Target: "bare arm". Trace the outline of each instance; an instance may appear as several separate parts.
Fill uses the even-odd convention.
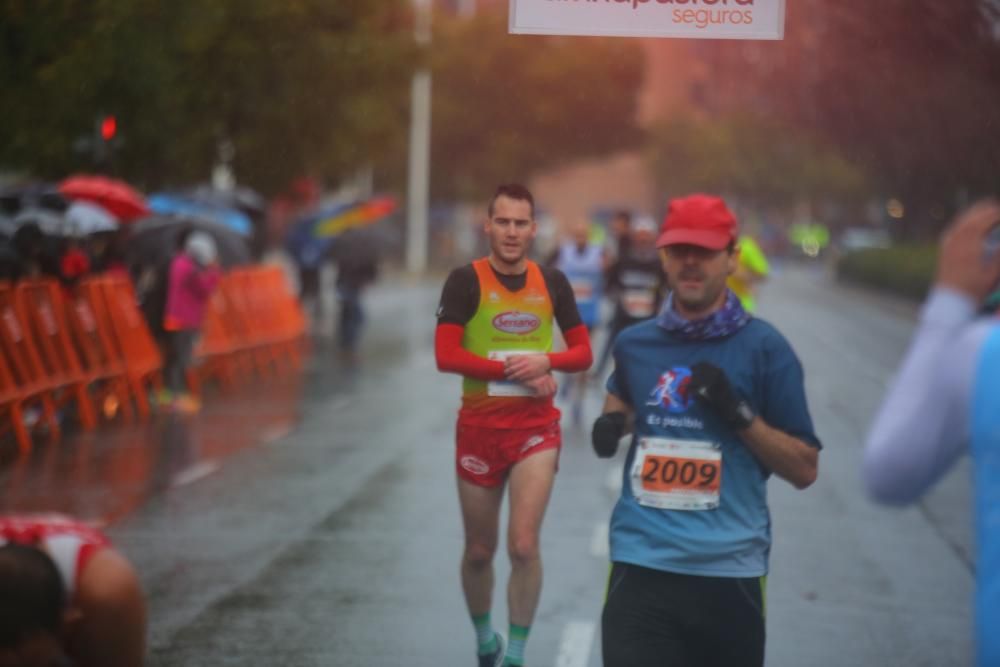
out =
[[[816,480],[818,472],[818,449],[801,440],[768,425],[761,417],[756,416],[747,428],[739,432],[741,439],[759,461],[770,471],[789,482],[799,489],[805,489]]]
[[[988,200],[976,204],[959,215],[943,235],[935,285],[923,309],[919,326],[907,353],[868,434],[862,469],[867,491],[874,499],[884,503],[899,504],[914,502],[945,474],[966,449],[969,433],[969,407],[976,362],[987,331],[985,323],[973,324],[976,307],[1000,281],[1000,253],[986,259],[985,252],[987,234],[1000,222],[1000,203]]]

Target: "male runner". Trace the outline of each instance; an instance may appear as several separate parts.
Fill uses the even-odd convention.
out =
[[[72,665],[76,667],[137,667],[143,663],[146,625],[145,604],[136,575],[126,559],[114,550],[105,536],[90,526],[59,515],[0,515],[0,667],[52,667],[56,665]]]
[[[562,273],[527,260],[528,249],[537,232],[532,194],[521,185],[500,185],[491,200],[484,228],[491,248],[488,256],[451,272],[444,286],[438,313],[435,350],[439,370],[463,375],[463,398],[457,424],[456,471],[466,541],[460,570],[463,589],[476,632],[480,667],[523,664],[524,648],[540,595],[542,576],[539,542],[540,528],[553,483],[561,440],[558,411],[551,400],[557,388],[550,371],[579,372],[589,367],[592,357],[586,327],[582,325],[570,285]],[[509,642],[505,655],[502,637],[493,630],[490,614],[494,573],[492,563],[497,546],[500,509],[506,484],[511,488],[507,547],[512,567],[508,586]],[[560,353],[551,353],[553,327],[557,322],[569,347]]]
[[[748,313],[755,313],[757,305],[756,298],[759,285],[768,279],[770,272],[770,265],[764,252],[754,238],[749,235],[744,235],[738,240],[739,252],[739,259],[737,268],[727,281],[728,287],[736,294],[744,308]]]
[[[626,430],[634,430],[624,468],[622,492],[611,519],[610,534],[612,569],[602,620],[603,655],[605,667],[660,667],[664,665],[696,665],[700,667],[761,667],[765,642],[764,583],[772,538],[765,486],[772,473],[803,489],[816,479],[819,445],[806,404],[802,367],[790,346],[774,327],[747,314],[725,282],[738,263],[736,219],[721,199],[701,194],[673,200],[657,242],[672,291],[658,317],[622,330],[614,346],[615,369],[607,383],[606,413],[593,424],[593,446],[600,457],[612,456]]]
[[[614,295],[615,309],[608,327],[606,342],[591,375],[600,380],[610,355],[615,337],[626,327],[649,319],[656,314],[667,291],[666,277],[655,245],[658,234],[657,226],[653,219],[645,216],[636,219],[631,226],[629,234],[630,241],[627,245],[623,255],[619,256],[608,269],[606,280],[608,292]]]
[[[1000,201],[981,201],[958,216],[943,237],[934,287],[923,309],[916,335],[869,433],[864,454],[863,477],[870,495],[880,502],[899,505],[915,502],[952,467],[967,450],[973,456],[977,543],[976,566],[976,638],[977,666],[1000,665],[1000,508],[1000,365],[1000,310],[987,317],[977,317],[977,308],[1000,284]]]
[[[603,247],[590,242],[590,224],[585,220],[580,219],[573,224],[570,231],[570,238],[557,249],[552,264],[564,274],[570,283],[581,321],[591,334],[598,325],[602,296],[602,287],[607,263]],[[582,410],[586,388],[585,378],[582,374],[567,382],[562,388],[561,396],[565,397],[571,394],[571,415],[573,426],[579,426],[582,420]]]

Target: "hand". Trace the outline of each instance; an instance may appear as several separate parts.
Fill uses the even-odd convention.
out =
[[[737,395],[724,371],[718,367],[705,362],[699,362],[692,367],[692,373],[687,391],[735,430],[742,430],[749,427],[756,415],[747,402]]]
[[[510,355],[505,360],[505,376],[509,380],[526,383],[528,381],[547,375],[552,366],[547,354],[527,354],[525,355]]]
[[[603,414],[594,422],[591,437],[593,449],[599,458],[610,458],[616,453],[620,440],[625,431],[626,415],[622,412],[611,412]]]
[[[941,286],[950,288],[966,294],[978,303],[987,297],[1000,281],[1000,252],[987,259],[984,255],[986,238],[994,227],[1000,225],[1000,203],[995,200],[985,200],[977,203],[958,215],[942,236],[941,246],[938,261],[936,283]]]
[[[521,383],[530,388],[534,391],[536,397],[545,398],[555,395],[558,389],[558,385],[553,377],[549,374],[545,374],[541,376]]]

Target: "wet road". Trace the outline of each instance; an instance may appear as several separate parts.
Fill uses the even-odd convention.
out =
[[[368,336],[358,369],[341,364],[321,338],[303,377],[254,382],[231,396],[213,396],[197,419],[162,418],[147,425],[106,430],[38,451],[29,462],[2,471],[3,509],[57,509],[105,523],[114,540],[139,568],[150,600],[151,665],[307,665],[380,666],[472,664],[473,638],[457,579],[462,540],[452,464],[453,426],[460,380],[436,373],[431,352],[433,319],[439,284],[382,284],[369,295]],[[919,506],[899,511],[874,507],[863,497],[858,474],[863,434],[911,333],[916,308],[830,285],[821,272],[790,268],[780,273],[763,294],[761,312],[786,334],[805,363],[809,401],[823,445],[818,483],[803,493],[776,479],[770,485],[775,537],[768,593],[768,665],[960,665],[969,663],[971,573],[967,470],[965,462]],[[607,570],[606,528],[622,460],[600,461],[591,454],[585,434],[567,425],[560,471],[544,529],[545,587],[527,651],[528,665],[590,667],[600,665],[599,617]],[[499,556],[494,619],[505,620],[506,556]],[[588,417],[596,416],[601,398],[596,388],[589,399]]]

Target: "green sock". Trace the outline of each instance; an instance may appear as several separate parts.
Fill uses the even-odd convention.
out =
[[[471,617],[475,628],[478,648],[477,653],[481,655],[487,655],[496,650],[497,646],[495,632],[492,626],[490,613]]]
[[[504,665],[511,667],[522,667],[524,663],[524,656],[525,646],[530,630],[530,626],[521,626],[510,623],[508,645],[506,651]]]

